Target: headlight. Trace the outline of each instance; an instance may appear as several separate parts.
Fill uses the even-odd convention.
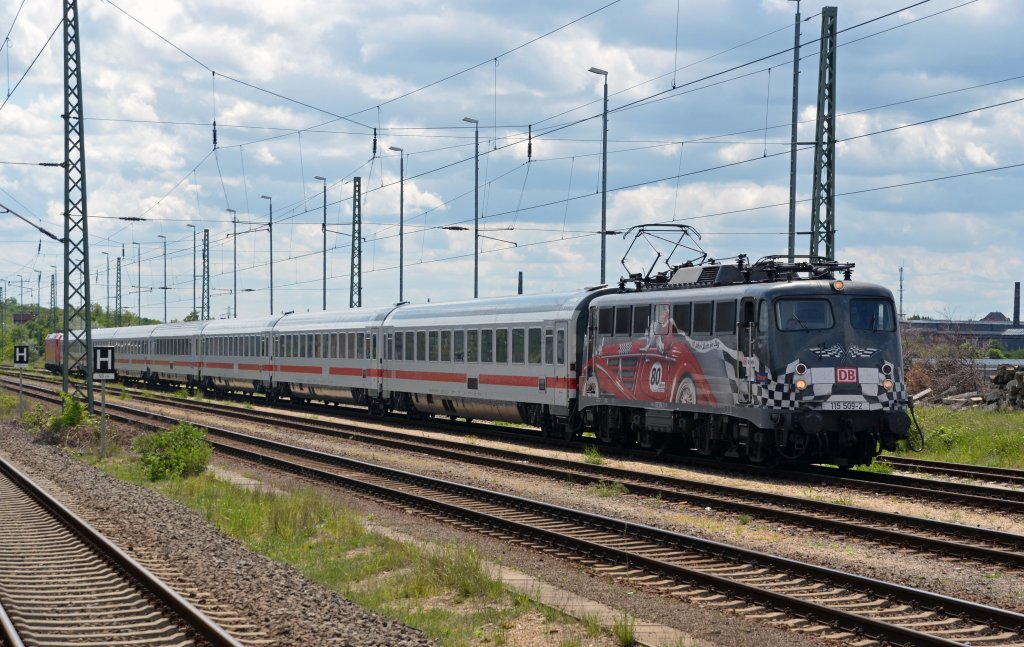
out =
[[[840,280],[832,281],[832,289],[837,292],[842,292],[845,286],[844,282]]]
[[[807,382],[803,379],[799,379],[795,381],[795,385],[798,390],[804,390],[807,386]]]
[[[894,384],[893,380],[889,379],[885,379],[882,384],[885,389],[888,390],[892,390]]]
[[[800,363],[795,367],[795,371],[798,375],[802,375],[806,372],[807,368],[805,364]]]

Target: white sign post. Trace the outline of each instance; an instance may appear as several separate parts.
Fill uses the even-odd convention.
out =
[[[14,363],[19,369],[19,388],[18,415],[19,419],[23,416],[23,374],[24,368],[28,363],[28,346],[20,345],[22,346],[15,346]]]
[[[101,418],[100,441],[100,457],[106,456],[106,414],[105,410],[106,398],[106,380],[116,379],[114,347],[108,346],[93,346],[93,370],[92,379],[101,381]]]

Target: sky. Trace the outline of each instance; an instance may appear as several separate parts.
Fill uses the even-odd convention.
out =
[[[201,303],[202,237],[209,230],[210,315],[250,317],[270,314],[272,266],[274,313],[322,309],[324,190],[326,194],[328,310],[349,307],[353,177],[362,178],[362,306],[386,306],[402,299],[415,303],[472,299],[474,278],[474,160],[479,159],[479,295],[515,295],[520,271],[527,294],[561,291],[600,284],[603,82],[608,81],[607,230],[607,283],[631,272],[666,269],[669,241],[634,240],[629,228],[648,223],[686,224],[700,233],[699,246],[715,260],[787,253],[795,1],[785,0],[525,0],[513,3],[413,0],[345,1],[79,0],[92,301],[115,304],[116,260],[122,256],[122,308],[154,318],[181,319]],[[822,5],[838,6],[835,191],[836,260],[855,263],[853,279],[881,283],[899,296],[901,267],[904,314],[976,320],[995,310],[1012,316],[1013,282],[1024,280],[1024,69],[1019,34],[1024,32],[1024,4],[1017,0],[802,1],[798,142],[814,140]],[[10,0],[0,4],[0,93],[0,202],[33,224],[0,212],[0,279],[7,295],[48,304],[54,267],[62,302],[63,248],[31,225],[63,236],[63,170],[38,164],[63,161],[63,62],[60,1]],[[813,151],[802,145],[797,160],[797,232],[811,229]],[[796,252],[809,253],[809,235],[797,233]],[[671,263],[694,258],[677,250]]]

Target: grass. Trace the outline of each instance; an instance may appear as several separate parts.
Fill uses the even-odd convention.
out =
[[[622,647],[631,647],[636,644],[636,640],[635,631],[636,627],[635,618],[624,612],[616,621],[612,628],[612,634]]]
[[[505,644],[507,632],[523,614],[545,610],[527,597],[510,593],[503,584],[486,575],[476,547],[451,544],[427,547],[397,541],[367,530],[358,512],[340,507],[315,490],[301,489],[284,493],[245,489],[206,474],[190,478],[151,483],[137,459],[125,453],[101,462],[100,467],[123,479],[148,486],[197,511],[220,530],[244,543],[247,547],[274,560],[290,564],[308,578],[339,593],[354,602],[419,629],[444,645]]]
[[[601,497],[614,497],[628,494],[628,488],[620,482],[600,480],[590,484],[587,488],[589,492]]]
[[[605,461],[598,448],[594,445],[588,445],[584,447],[583,454],[583,459],[586,464],[597,465],[602,465]]]
[[[914,410],[925,435],[925,449],[921,454],[907,451],[896,453],[925,459],[1000,467],[1018,468],[1024,464],[1024,411],[986,411],[975,409],[952,410],[944,407],[920,406]]]

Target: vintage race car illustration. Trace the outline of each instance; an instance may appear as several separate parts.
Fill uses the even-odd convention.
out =
[[[659,305],[647,336],[641,339],[601,340],[594,354],[589,379],[585,387],[588,395],[600,395],[626,400],[713,405],[717,403],[699,362],[691,351],[688,337],[678,329],[670,317],[669,305]]]

